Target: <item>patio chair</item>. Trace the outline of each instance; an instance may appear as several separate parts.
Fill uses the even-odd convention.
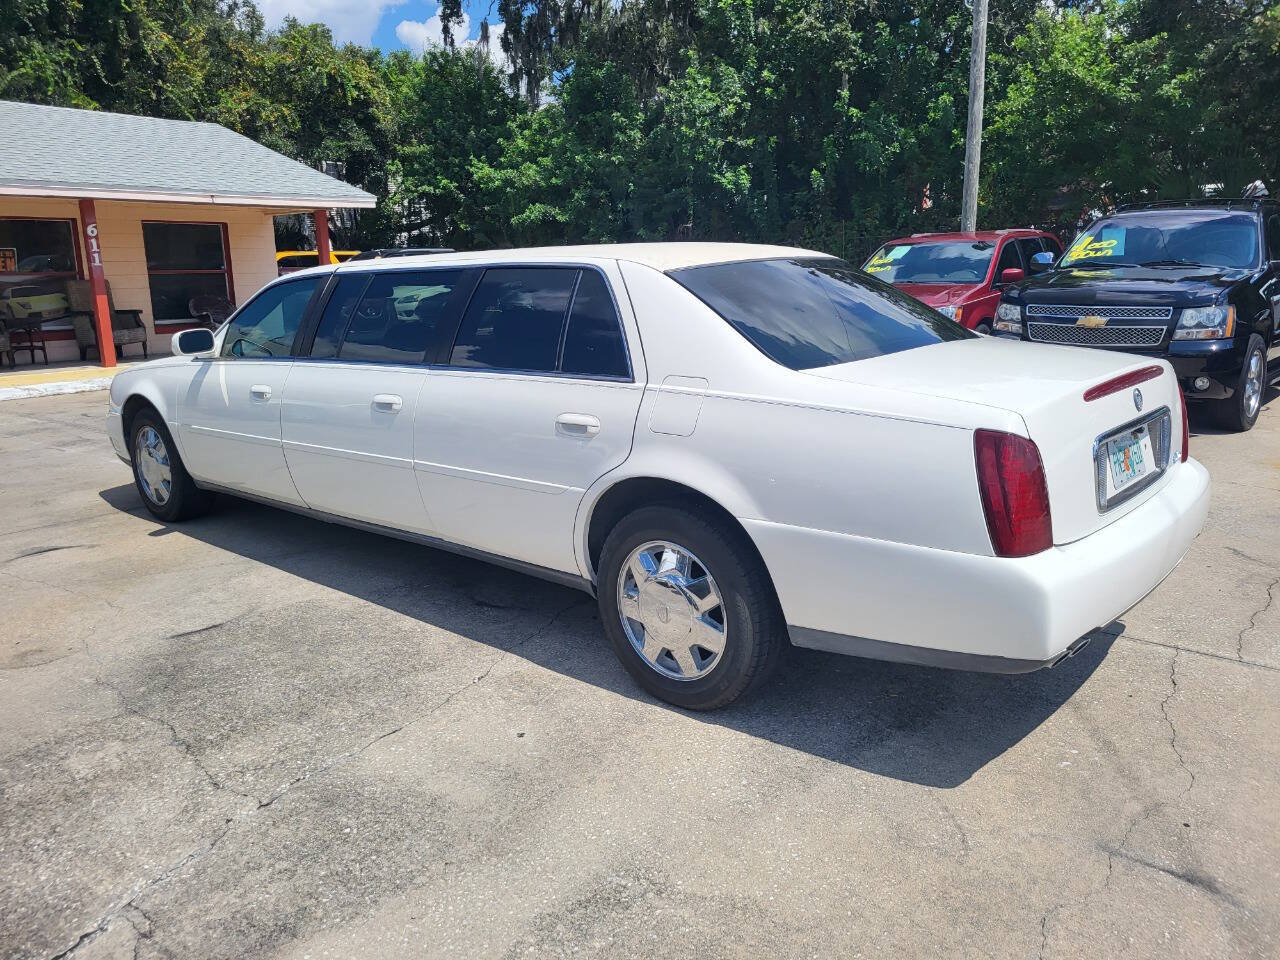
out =
[[[16,352],[29,351],[32,366],[35,362],[36,351],[41,352],[44,364],[48,365],[47,347],[42,326],[42,319],[22,318],[16,316],[11,304],[0,302],[0,361],[7,357],[10,367],[16,367]]]
[[[69,280],[66,284],[69,309],[82,362],[87,359],[88,350],[92,348],[101,352],[97,341],[92,288],[90,280]],[[139,309],[117,309],[114,305],[110,283],[106,282],[106,288],[114,342],[122,357],[124,345],[136,343],[141,346],[144,358],[148,358],[147,331]]]
[[[16,367],[16,361],[9,332],[6,323],[10,316],[7,305],[0,304],[0,367],[6,358],[10,367]]]
[[[224,297],[216,295],[198,295],[190,299],[188,305],[190,316],[203,325],[216,330],[235,309],[234,305]]]

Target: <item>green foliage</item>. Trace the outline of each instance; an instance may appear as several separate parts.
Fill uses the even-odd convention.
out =
[[[335,241],[353,247],[409,242],[463,247],[635,239],[706,238],[795,242],[859,258],[880,240],[901,232],[954,227],[960,202],[971,13],[959,0],[500,0],[502,68],[477,48],[433,49],[420,57],[334,44],[327,28],[290,22],[269,33],[252,4],[238,0],[0,0],[0,97],[217,122],[376,193],[380,207],[335,224]],[[1070,222],[1082,211],[1137,198],[1197,195],[1209,184],[1231,194],[1258,177],[1280,189],[1276,93],[1280,86],[1280,4],[1254,0],[995,0],[991,14],[980,218],[985,225]],[[447,27],[461,22],[462,0],[447,0],[440,10]]]

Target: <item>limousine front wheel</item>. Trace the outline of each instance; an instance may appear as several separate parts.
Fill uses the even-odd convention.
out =
[[[152,410],[143,410],[135,416],[130,427],[132,463],[136,486],[146,507],[158,519],[169,522],[191,518],[207,511],[210,498],[208,493],[199,489],[187,473],[171,436],[161,417]]]
[[[639,509],[621,520],[607,539],[601,555],[599,593],[602,621],[616,652],[630,674],[651,694],[681,707],[703,710],[725,706],[764,680],[774,668],[785,642],[785,626],[767,573],[742,533],[723,521],[675,507],[658,506]]]

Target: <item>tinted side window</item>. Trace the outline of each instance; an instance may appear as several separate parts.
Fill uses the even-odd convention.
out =
[[[1000,276],[1004,270],[1013,268],[1024,269],[1019,253],[1017,241],[1010,241],[1005,243],[1001,250],[994,276],[994,283],[1001,283]]]
[[[797,370],[840,364],[951,340],[966,339],[978,336],[889,285],[834,258],[805,258],[726,263],[672,271],[669,275],[710,307],[766,355],[782,365]]]
[[[450,360],[452,366],[542,372],[555,372],[562,330],[578,270],[574,268],[495,268],[486,271],[472,298],[457,335]]]
[[[339,359],[375,362],[421,363],[442,321],[451,297],[462,275],[462,270],[394,271],[375,275],[349,320],[338,353]]]
[[[1017,241],[1021,250],[1022,258],[1025,264],[1024,269],[1029,266],[1033,255],[1042,252],[1040,238],[1024,238]]]
[[[1039,238],[1044,251],[1052,254],[1056,258],[1061,254],[1062,250],[1061,245],[1056,238],[1045,236]]]
[[[1280,260],[1280,214],[1276,214],[1269,217],[1267,221],[1267,240],[1269,251],[1268,257],[1272,260]]]
[[[607,285],[601,275],[593,270],[584,270],[575,293],[566,332],[560,369],[563,373],[594,376],[628,377],[629,370],[620,321]]]
[[[369,274],[357,273],[341,276],[329,297],[313,338],[310,354],[313,358],[335,358],[344,333],[369,279]]]
[[[230,322],[223,341],[222,356],[267,357],[283,357],[292,355],[294,339],[308,304],[323,276],[315,276],[277,284],[265,290],[238,312]]]

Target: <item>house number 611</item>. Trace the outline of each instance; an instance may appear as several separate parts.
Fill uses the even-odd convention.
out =
[[[92,264],[96,266],[101,266],[101,258],[99,242],[97,238],[98,234],[98,228],[96,223],[91,223],[86,226],[85,231],[88,241],[88,247]]]

